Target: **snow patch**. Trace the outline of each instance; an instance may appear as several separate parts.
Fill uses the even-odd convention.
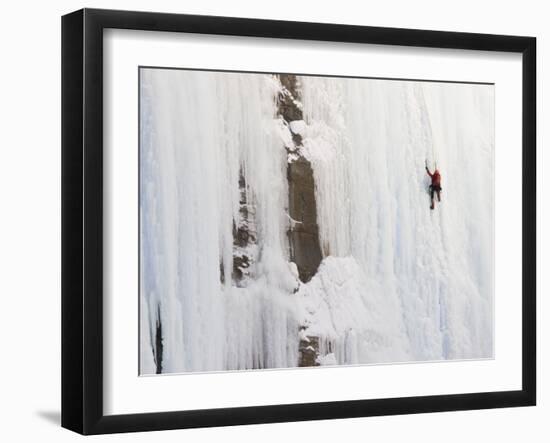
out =
[[[297,120],[289,122],[289,126],[292,133],[299,135],[303,135],[305,131],[306,127],[305,121],[301,120]]]
[[[316,363],[317,363],[321,366],[331,366],[338,365],[338,362],[336,358],[335,354],[331,353],[323,356],[318,356],[316,359]]]

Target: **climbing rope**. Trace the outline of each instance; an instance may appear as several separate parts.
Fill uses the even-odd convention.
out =
[[[432,152],[431,151],[432,156],[432,160],[434,163],[434,169],[437,169],[437,159],[435,145],[434,140],[433,131],[427,105],[423,91],[420,88],[420,95],[424,111],[424,115],[425,115],[427,120],[429,129],[427,138],[428,138],[431,144]],[[426,158],[426,167],[428,167],[427,160]]]

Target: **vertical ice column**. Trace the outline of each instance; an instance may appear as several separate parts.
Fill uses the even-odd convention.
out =
[[[286,180],[287,157],[278,132],[276,100],[281,84],[270,75],[249,75],[179,70],[143,69],[141,73],[141,182],[140,186],[141,250],[142,373],[201,371],[263,367],[285,367],[295,365],[298,342],[295,315],[285,296],[291,294],[297,284],[288,263],[287,218],[288,192]],[[245,232],[248,237],[244,245],[239,239]],[[237,263],[246,256],[249,263]],[[243,273],[233,279],[236,269]]]
[[[354,331],[357,362],[376,359],[404,358],[391,350],[408,349],[412,360],[490,357],[492,353],[493,174],[493,86],[483,85],[448,84],[359,79],[337,79],[302,77],[305,129],[303,143],[314,172],[320,236],[324,256],[352,257],[358,264],[365,282],[359,296],[374,312],[364,314],[366,322],[360,331]],[[432,213],[429,209],[428,178],[423,168],[427,159],[432,166],[436,159],[443,176],[443,201]],[[336,320],[342,307],[334,296],[325,298],[333,328],[326,328],[338,344],[353,324]],[[387,353],[380,354],[380,345],[368,337],[385,336]],[[336,274],[327,275],[322,280],[326,289]],[[340,363],[348,361],[345,353],[336,349]],[[346,264],[333,261],[330,272]],[[386,318],[385,323],[376,323],[375,317]],[[352,298],[348,295],[345,303],[352,304]]]

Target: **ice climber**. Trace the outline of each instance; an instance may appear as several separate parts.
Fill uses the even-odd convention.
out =
[[[430,196],[431,200],[431,204],[430,209],[434,210],[434,193],[438,194],[437,195],[438,202],[442,201],[440,197],[441,187],[441,176],[437,168],[431,173],[426,165],[426,170],[428,174],[431,178],[431,184],[429,187]]]

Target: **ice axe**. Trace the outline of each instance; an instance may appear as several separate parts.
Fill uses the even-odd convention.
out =
[[[428,163],[426,158],[425,163],[425,165],[426,169],[430,169],[428,167]],[[437,162],[435,162],[434,165],[435,165],[434,169],[437,169]]]

